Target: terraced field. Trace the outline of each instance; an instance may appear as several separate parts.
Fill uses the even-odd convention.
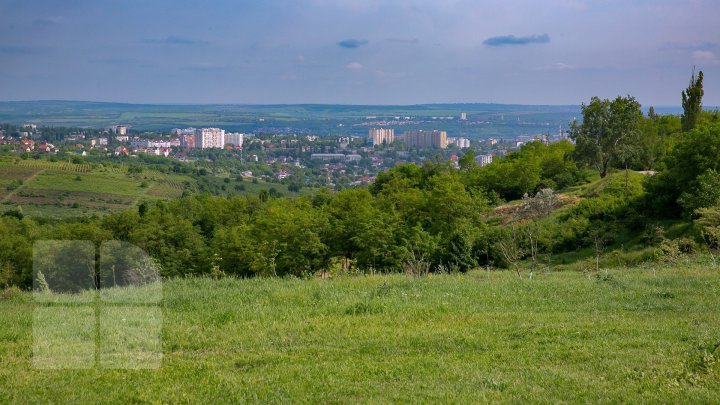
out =
[[[21,187],[27,181],[32,179],[40,173],[43,169],[28,167],[5,165],[0,165],[0,202],[4,201],[14,193],[17,188]]]
[[[81,173],[87,173],[91,171],[92,167],[87,164],[76,164],[68,162],[52,162],[45,160],[20,160],[16,166],[23,167],[45,169],[52,169],[70,172]]]
[[[182,190],[176,190],[177,185],[173,183],[158,185],[169,189],[153,192],[149,191],[156,186],[155,182],[149,182],[139,177],[129,177],[125,170],[107,170],[107,168],[95,168],[88,164],[75,164],[67,162],[50,162],[46,160],[23,160],[17,161],[5,160],[0,162],[0,211],[11,209],[18,209],[27,215],[60,218],[91,215],[103,215],[111,212],[130,208],[140,199],[174,198],[182,194]]]

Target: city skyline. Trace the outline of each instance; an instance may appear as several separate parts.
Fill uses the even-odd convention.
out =
[[[629,94],[645,105],[679,106],[681,92],[687,85],[694,66],[705,73],[705,105],[720,105],[720,48],[714,23],[720,14],[711,0],[678,1],[552,0],[541,4],[527,0],[507,2],[457,0],[443,1],[417,0],[319,0],[217,1],[199,4],[163,0],[151,2],[130,1],[124,2],[39,0],[30,2],[2,0],[0,6],[0,88],[0,101],[61,99],[137,103],[205,104],[294,104],[299,103],[396,105],[435,103],[487,103],[577,105],[595,96],[606,98]]]

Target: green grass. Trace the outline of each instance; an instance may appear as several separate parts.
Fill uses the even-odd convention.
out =
[[[439,403],[511,402],[618,402],[711,403],[720,398],[720,270],[693,263],[672,269],[660,268],[656,272],[638,268],[587,276],[573,271],[537,275],[533,281],[517,279],[513,272],[482,272],[414,278],[398,275],[330,279],[172,280],[165,283],[161,307],[164,321],[162,365],[156,370],[107,369],[51,370],[33,368],[33,312],[36,306],[27,292],[0,301],[0,402],[252,402],[339,403],[414,402]],[[128,342],[115,339],[119,349]],[[111,325],[97,333],[113,332]],[[116,329],[108,338],[123,332]]]
[[[140,181],[133,179],[129,179],[126,174],[114,173],[85,173],[81,174],[47,170],[25,185],[27,188],[72,191],[91,191],[95,193],[108,194],[116,194],[132,196],[144,195],[146,189],[140,188]]]

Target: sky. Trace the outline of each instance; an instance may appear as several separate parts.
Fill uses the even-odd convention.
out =
[[[595,96],[603,98],[632,95],[645,106],[679,106],[681,92],[688,84],[694,66],[704,72],[705,105],[720,105],[720,5],[717,0],[239,0],[0,0],[0,101],[39,100],[75,100],[150,103],[206,104],[211,103],[267,104],[280,103],[395,104],[451,103],[580,104]]]

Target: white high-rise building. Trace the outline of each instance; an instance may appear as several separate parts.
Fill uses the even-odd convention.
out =
[[[465,148],[469,148],[470,146],[470,140],[466,138],[452,138],[448,137],[447,140],[448,145],[453,144],[462,149]]]
[[[385,144],[392,144],[394,140],[394,129],[376,128],[371,128],[368,133],[368,140],[373,146]]]
[[[217,128],[203,128],[196,131],[195,136],[195,148],[205,149],[212,148],[223,148],[225,145],[225,131],[221,129]]]
[[[243,140],[244,134],[240,133],[226,133],[225,136],[225,144],[230,144],[237,147],[241,147],[243,144]]]
[[[491,154],[487,154],[483,155],[479,155],[475,157],[476,162],[482,167],[483,166],[489,165],[493,160],[493,155]]]

